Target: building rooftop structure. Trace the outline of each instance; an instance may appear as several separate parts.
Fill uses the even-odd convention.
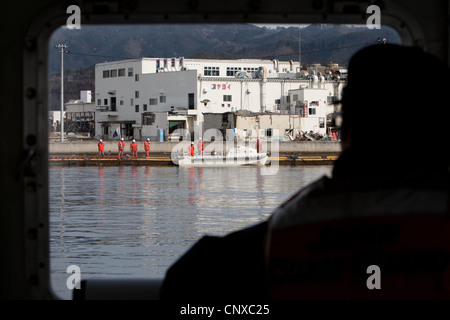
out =
[[[298,61],[281,61],[277,59],[237,59],[233,60],[217,59],[191,59],[182,57],[166,58],[142,58],[100,63],[95,67],[104,68],[125,64],[135,63],[140,65],[140,69],[139,73],[144,74],[190,70],[198,70],[199,76],[232,78],[245,79],[275,78],[286,79],[299,79],[308,80],[323,76],[325,80],[336,80],[338,77],[346,74],[346,69],[335,63],[330,63],[325,66],[318,64],[312,64],[300,66]]]

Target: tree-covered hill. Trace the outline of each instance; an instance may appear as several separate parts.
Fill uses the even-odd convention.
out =
[[[301,39],[301,64],[333,62],[346,65],[351,55],[361,48],[376,42],[378,38],[387,38],[389,42],[399,43],[400,39],[394,31],[387,28],[369,30],[365,27],[356,27],[341,25],[311,25],[303,28],[289,27],[266,28],[248,24],[234,25],[221,24],[217,25],[198,25],[176,25],[94,26],[82,25],[81,30],[60,28],[52,36],[49,43],[49,79],[50,109],[59,109],[59,92],[60,53],[53,47],[59,43],[67,44],[69,53],[64,56],[65,82],[65,100],[78,99],[80,90],[94,90],[94,65],[101,62],[144,57],[173,57],[221,59],[253,58],[264,59],[292,60],[299,61],[299,39]]]

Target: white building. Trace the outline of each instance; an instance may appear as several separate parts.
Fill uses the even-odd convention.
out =
[[[83,132],[89,135],[94,131],[95,121],[95,105],[92,101],[92,92],[89,90],[85,90],[80,92],[80,99],[76,100],[72,100],[65,104],[65,132],[68,133],[70,132],[77,133]]]
[[[80,92],[80,99],[76,100],[71,100],[64,105],[65,108],[63,112],[64,132],[66,134],[70,132],[75,133],[80,132],[91,133],[94,131],[96,106],[92,100],[92,94],[91,90],[84,90]],[[49,132],[54,136],[60,133],[60,129],[61,111],[49,111]]]
[[[111,138],[118,136],[137,139],[149,137],[153,140],[159,140],[162,135],[167,139],[175,129],[183,129],[190,134],[201,135],[203,131],[204,114],[224,113],[245,110],[260,113],[268,112],[282,114],[292,114],[298,111],[293,104],[293,94],[300,94],[301,88],[314,88],[320,95],[321,104],[315,107],[317,113],[308,112],[302,116],[310,120],[301,121],[302,131],[325,129],[320,127],[320,119],[326,117],[326,106],[324,101],[332,101],[339,98],[343,82],[333,81],[313,75],[306,79],[304,72],[300,72],[298,62],[289,61],[244,59],[236,60],[213,60],[172,58],[168,59],[158,58],[143,58],[97,64],[95,71],[96,135]],[[301,100],[317,101],[312,97]],[[313,93],[303,93],[309,96]]]
[[[328,113],[332,112],[329,108],[331,100],[328,95],[328,90],[320,88],[309,88],[305,87],[300,89],[289,90],[290,104],[290,108],[291,114],[299,115],[299,119],[298,128],[304,131],[311,131],[325,135],[326,133],[326,118]]]

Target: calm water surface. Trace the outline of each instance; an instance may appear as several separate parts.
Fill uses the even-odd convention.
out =
[[[221,235],[265,220],[273,210],[299,188],[324,175],[330,175],[332,166],[280,166],[276,174],[266,176],[263,167],[198,168],[123,166],[119,167],[50,167],[50,246],[52,287],[60,298],[71,299],[71,291],[67,289],[66,281],[69,276],[66,272],[68,266],[75,265],[80,267],[82,279],[114,277],[121,278],[163,278],[169,266],[195,242],[205,234]]]

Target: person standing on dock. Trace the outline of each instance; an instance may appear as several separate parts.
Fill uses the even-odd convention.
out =
[[[195,149],[194,144],[192,141],[191,144],[188,148],[189,157],[190,156],[194,156],[195,152]]]
[[[256,146],[257,153],[260,153],[262,149],[262,143],[260,139],[258,137],[257,141]]]
[[[118,143],[118,159],[123,159],[123,154],[125,147],[126,143],[125,145],[124,138],[121,138]]]
[[[146,158],[149,157],[150,145],[150,140],[148,137],[147,139],[144,143],[144,147],[146,154],[145,158],[146,156]]]
[[[103,141],[101,140],[103,139],[100,139],[98,145],[99,158],[100,157],[104,157],[104,149],[105,145]]]
[[[131,155],[132,159],[134,156],[137,160],[137,144],[133,138],[131,145],[130,143],[130,146],[132,154],[132,157]]]
[[[198,145],[198,154],[202,156],[203,156],[204,142],[203,144],[202,138],[199,138],[199,141],[197,145]]]

